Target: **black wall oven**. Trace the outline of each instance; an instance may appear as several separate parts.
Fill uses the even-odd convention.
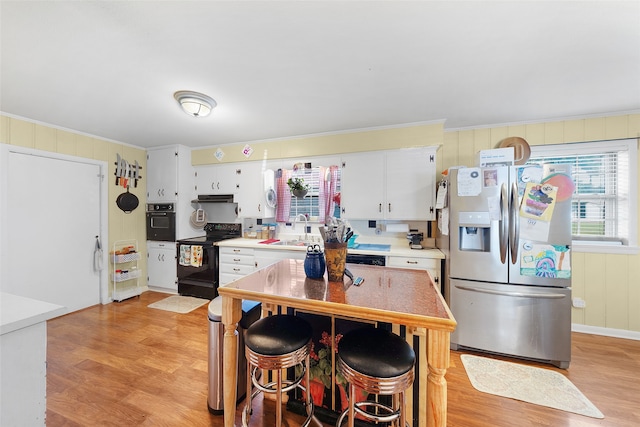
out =
[[[218,247],[215,243],[223,240],[241,237],[242,224],[228,223],[209,223],[204,226],[206,236],[177,240],[177,262],[178,294],[183,295],[212,299],[218,296],[217,290],[219,282],[219,260]]]
[[[147,240],[152,241],[168,241],[172,242],[176,241],[176,230],[175,207],[174,203],[160,203],[158,204],[147,204],[146,215]]]

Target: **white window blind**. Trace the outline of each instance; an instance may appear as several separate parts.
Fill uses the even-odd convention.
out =
[[[576,186],[572,199],[572,230],[573,240],[591,242],[596,244],[619,245],[627,246],[631,244],[635,245],[636,223],[637,191],[635,184],[637,180],[637,140],[617,140],[595,142],[536,146],[532,147],[532,155],[527,164],[543,163],[568,164],[572,166],[572,176]]]
[[[306,196],[303,198],[292,197],[291,204],[290,214],[291,218],[295,218],[300,214],[304,214],[309,218],[319,216],[319,179],[320,167],[315,167],[310,169],[302,168],[292,171],[292,178],[300,178],[304,180],[304,184],[309,185],[309,190]]]
[[[339,217],[339,196],[341,185],[340,168],[336,165],[328,167],[298,168],[290,171],[290,176],[292,179],[299,178],[304,180],[304,184],[308,185],[309,189],[304,198],[297,198],[292,196],[290,204],[289,214],[290,218],[295,218],[301,214],[305,215],[311,221],[325,221],[327,216],[334,216]]]

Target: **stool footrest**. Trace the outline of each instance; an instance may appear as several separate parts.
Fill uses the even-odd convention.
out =
[[[279,391],[277,388],[277,382],[275,381],[264,384],[260,384],[259,380],[256,375],[258,368],[254,366],[251,370],[251,381],[255,388],[257,389],[250,394],[250,400],[252,400],[260,393],[285,393],[294,389],[299,388],[306,393],[309,393],[306,387],[301,383],[305,376],[307,368],[305,363],[301,363],[302,371],[294,380],[282,380],[283,387]],[[310,401],[306,409],[307,417],[300,427],[308,427],[314,418],[315,409],[312,398]],[[243,427],[248,427],[248,424],[250,416],[251,406],[247,403],[242,412],[242,423]]]
[[[380,422],[389,423],[401,418],[401,413],[400,409],[396,410],[386,405],[377,402],[369,401],[362,401],[354,403],[354,412],[363,416],[369,420],[380,423]],[[348,417],[348,409],[343,411],[338,420],[335,426],[339,427],[343,424],[344,419]],[[384,411],[383,414],[364,409],[362,409],[368,407],[372,407]]]

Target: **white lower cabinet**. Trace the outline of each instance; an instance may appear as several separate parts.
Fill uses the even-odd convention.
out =
[[[411,269],[427,270],[431,275],[437,288],[440,289],[441,285],[441,281],[440,277],[441,273],[441,260],[437,258],[406,257],[406,256],[389,256],[387,260],[387,266],[392,267]]]
[[[251,248],[235,247],[220,247],[219,254],[219,285],[222,286],[251,273],[256,270],[256,265],[254,257],[255,250]]]
[[[147,248],[148,254],[147,267],[148,287],[150,288],[177,293],[177,273],[176,246],[176,242],[157,242],[147,241]]]
[[[239,247],[220,247],[219,256],[219,281],[221,286],[245,276],[259,269],[263,268],[283,259],[295,259],[304,260],[307,251],[301,250],[280,250],[258,249]]]
[[[255,251],[255,261],[257,269],[263,268],[274,263],[283,259],[293,259],[304,260],[306,256],[306,251],[290,250],[264,250],[260,249]]]

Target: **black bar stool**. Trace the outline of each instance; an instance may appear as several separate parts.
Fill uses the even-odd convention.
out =
[[[402,427],[406,426],[405,405],[405,391],[412,385],[414,378],[415,352],[407,342],[397,335],[382,329],[370,327],[351,331],[344,335],[340,341],[337,366],[339,371],[349,383],[349,407],[340,416],[336,425],[340,427],[345,417],[348,417],[349,426],[354,427],[355,415],[358,414],[371,421],[393,423]],[[391,406],[372,401],[355,402],[354,398],[357,386],[370,394],[389,395],[393,396]]]
[[[306,397],[306,409],[308,417],[302,425],[304,427],[308,426],[314,414],[314,408],[310,393],[300,382],[305,379],[306,385],[310,384],[309,363],[309,356],[312,343],[312,327],[307,321],[299,317],[290,315],[274,315],[260,319],[247,329],[244,340],[245,344],[245,353],[247,360],[247,391],[248,398],[243,411],[242,418],[243,426],[247,427],[252,410],[252,400],[259,392],[276,393],[276,426],[280,427],[282,422],[282,394],[298,387],[305,391]],[[276,380],[263,385],[259,381],[256,375],[259,369],[275,371]],[[302,365],[302,372],[294,380],[282,380],[282,370],[296,366]],[[252,394],[248,393],[252,388],[252,384],[257,388]]]

